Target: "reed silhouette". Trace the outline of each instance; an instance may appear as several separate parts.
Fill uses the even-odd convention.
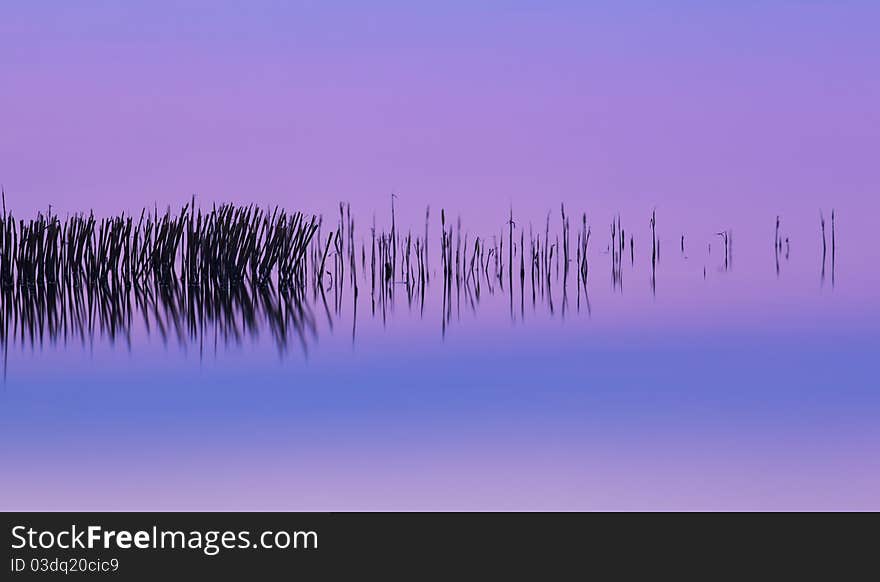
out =
[[[652,242],[651,269],[651,276],[650,281],[652,294],[656,296],[656,275],[657,267],[660,257],[660,244],[656,232],[656,210],[653,210],[651,216],[650,223]]]
[[[558,224],[549,212],[541,231],[514,219],[512,206],[499,232],[484,237],[464,229],[460,216],[453,225],[441,207],[436,245],[431,245],[431,209],[426,207],[423,233],[401,226],[397,217],[398,194],[391,194],[389,230],[378,229],[375,214],[369,231],[358,230],[349,204],[340,204],[335,220],[275,208],[225,204],[202,210],[194,198],[178,211],[152,209],[100,219],[91,212],[60,217],[50,208],[27,220],[18,220],[7,210],[5,191],[0,190],[0,334],[6,354],[10,343],[27,344],[89,342],[98,335],[130,345],[134,325],[185,345],[197,344],[202,355],[206,344],[237,342],[268,329],[281,352],[298,343],[305,352],[319,330],[313,309],[323,313],[331,330],[346,305],[351,305],[351,341],[355,341],[361,285],[369,286],[370,314],[385,323],[395,308],[396,296],[404,295],[406,307],[424,317],[428,290],[435,277],[442,290],[442,335],[466,307],[474,313],[485,295],[506,294],[511,319],[525,319],[527,293],[535,310],[540,299],[552,316],[556,313],[555,297],[561,296],[561,315],[569,310],[569,268],[576,268],[577,309],[592,313],[590,298],[592,229],[584,212],[573,236],[567,207],[560,205]],[[622,291],[627,240],[631,269],[635,269],[635,234],[625,230],[619,213],[611,221],[609,245],[612,288]],[[830,211],[830,231],[820,211],[822,281],[829,261],[833,286],[836,279],[836,210]],[[660,254],[657,214],[653,209],[649,221],[651,241],[650,292],[656,296]],[[790,252],[790,241],[776,216],[774,252],[777,277]],[[730,271],[733,261],[733,235],[730,229],[717,232],[724,252],[720,269]],[[430,249],[439,251],[439,272],[433,272]],[[678,240],[682,258],[687,259],[686,232]],[[519,294],[518,315],[514,302]]]

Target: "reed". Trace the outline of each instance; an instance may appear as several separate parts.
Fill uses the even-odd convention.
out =
[[[375,215],[369,232],[359,234],[350,204],[340,204],[332,221],[276,207],[226,204],[200,208],[195,197],[178,209],[144,209],[138,214],[98,218],[91,212],[60,217],[51,207],[26,220],[17,219],[7,207],[5,191],[0,187],[0,302],[0,316],[17,321],[19,337],[34,337],[70,328],[85,336],[95,321],[121,338],[139,305],[148,310],[171,309],[187,314],[184,320],[150,317],[150,326],[163,334],[192,333],[220,315],[210,310],[270,310],[270,328],[283,336],[293,324],[276,316],[275,310],[299,309],[289,301],[302,301],[309,286],[333,324],[328,298],[338,314],[347,287],[356,310],[360,283],[369,284],[372,312],[393,308],[395,288],[405,288],[409,304],[420,297],[422,311],[431,274],[432,225],[430,207],[426,207],[424,231],[402,228],[397,219],[397,194],[391,197],[390,231],[377,229]],[[473,308],[483,292],[509,294],[510,312],[514,317],[515,269],[519,261],[520,311],[524,318],[528,262],[533,307],[539,294],[553,313],[554,285],[562,284],[562,314],[567,310],[569,268],[577,266],[578,307],[582,288],[590,311],[587,286],[591,276],[590,242],[593,234],[584,212],[572,236],[569,211],[561,204],[556,220],[549,211],[543,229],[529,227],[529,244],[525,240],[525,222],[518,226],[511,207],[501,229],[484,237],[463,229],[461,216],[452,225],[441,208],[438,237],[443,289],[444,326],[463,295]],[[625,230],[619,213],[611,219],[609,249],[613,287],[622,289],[627,238],[631,263],[635,269],[633,233]],[[835,282],[837,219],[832,209],[829,225],[820,211],[823,281],[830,254],[831,279]],[[777,276],[792,247],[780,216],[776,216],[774,246]],[[651,289],[655,294],[660,252],[656,212],[650,214],[651,254]],[[721,270],[730,270],[733,260],[732,230],[718,232],[724,251]],[[225,328],[233,335],[246,332],[247,324]],[[678,242],[685,259],[688,240],[683,232]]]

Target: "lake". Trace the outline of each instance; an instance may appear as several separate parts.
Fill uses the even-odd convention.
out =
[[[880,322],[874,252],[862,231],[838,225],[834,266],[826,249],[824,274],[818,216],[783,224],[778,245],[772,215],[730,229],[727,252],[717,230],[694,224],[674,230],[658,218],[659,257],[653,259],[649,211],[622,223],[623,251],[611,244],[612,218],[590,221],[587,282],[580,277],[580,214],[570,217],[568,274],[562,248],[564,231],[557,211],[546,228],[542,216],[509,232],[505,217],[483,229],[482,252],[448,219],[451,276],[445,281],[440,218],[432,215],[423,281],[401,229],[392,276],[373,266],[371,232],[363,227],[322,256],[337,217],[326,218],[304,261],[326,260],[325,275],[293,293],[274,282],[220,289],[167,283],[122,290],[21,288],[3,291],[4,379],[0,395],[0,462],[4,468],[0,505],[7,510],[693,510],[878,509],[880,503],[880,398],[875,372]],[[421,245],[424,224],[410,225]],[[533,281],[533,240],[539,241]]]

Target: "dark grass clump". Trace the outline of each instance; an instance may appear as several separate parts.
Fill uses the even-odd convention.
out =
[[[397,195],[391,195],[389,230],[377,229],[375,215],[370,230],[356,230],[350,205],[339,204],[338,222],[278,208],[225,204],[202,210],[192,201],[176,211],[143,210],[138,214],[98,218],[91,212],[60,217],[50,207],[29,220],[17,220],[6,208],[4,192],[0,228],[0,338],[6,345],[8,330],[13,329],[20,340],[92,335],[97,327],[112,337],[128,336],[132,318],[163,334],[204,338],[205,328],[234,339],[253,332],[257,321],[266,321],[282,345],[289,332],[315,329],[305,296],[308,289],[321,304],[332,329],[332,310],[339,314],[345,296],[355,309],[354,336],[360,283],[369,287],[370,312],[383,318],[394,309],[395,294],[404,293],[411,309],[415,300],[424,315],[426,290],[433,275],[442,287],[443,330],[463,305],[475,311],[482,294],[507,294],[511,318],[515,318],[514,297],[519,293],[519,318],[525,319],[526,294],[530,291],[533,309],[540,298],[554,314],[554,293],[562,297],[561,312],[564,318],[568,304],[569,268],[576,267],[578,311],[582,292],[587,312],[591,312],[588,285],[596,273],[590,246],[592,231],[584,212],[573,234],[567,209],[560,205],[558,222],[548,213],[543,231],[528,224],[529,242],[525,240],[526,220],[514,221],[513,208],[492,236],[479,236],[463,228],[461,219],[447,221],[446,208],[432,225],[430,209],[425,210],[424,236],[400,223]],[[635,273],[634,229],[625,230],[619,213],[611,221],[609,250],[612,288],[622,292],[626,254]],[[832,209],[828,226],[820,213],[822,241],[822,278],[828,261],[834,285],[836,254],[836,213]],[[650,289],[654,295],[660,262],[660,241],[656,211],[650,212]],[[790,242],[777,215],[774,245],[777,277],[790,252]],[[732,230],[718,232],[724,253],[722,271],[733,268]],[[683,232],[677,242],[683,259],[697,247]],[[436,270],[431,269],[429,248],[434,249]]]
[[[16,221],[12,214],[5,211],[5,202],[0,224],[0,283],[3,287],[47,285],[104,285],[112,282],[135,286],[149,277],[163,283],[178,281],[191,285],[242,281],[246,279],[253,283],[264,283],[272,279],[283,285],[303,285],[306,252],[317,229],[317,219],[298,212],[291,214],[277,208],[270,212],[254,206],[221,205],[204,212],[187,203],[177,214],[169,209],[162,215],[142,211],[137,221],[124,214],[98,220],[92,213],[72,215],[62,220],[49,209],[46,214],[40,213],[33,219]]]

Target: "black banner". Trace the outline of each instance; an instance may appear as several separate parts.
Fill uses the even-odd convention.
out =
[[[484,572],[580,572],[585,576],[598,570],[637,574],[648,568],[656,574],[682,572],[706,563],[716,572],[737,572],[756,575],[816,566],[835,552],[840,566],[849,566],[874,554],[870,532],[877,516],[844,514],[727,514],[439,513],[3,513],[4,580],[88,578],[122,580],[221,576],[225,579],[296,577],[303,575],[330,577],[360,573],[408,575],[417,579],[432,574],[464,575],[478,568]]]

